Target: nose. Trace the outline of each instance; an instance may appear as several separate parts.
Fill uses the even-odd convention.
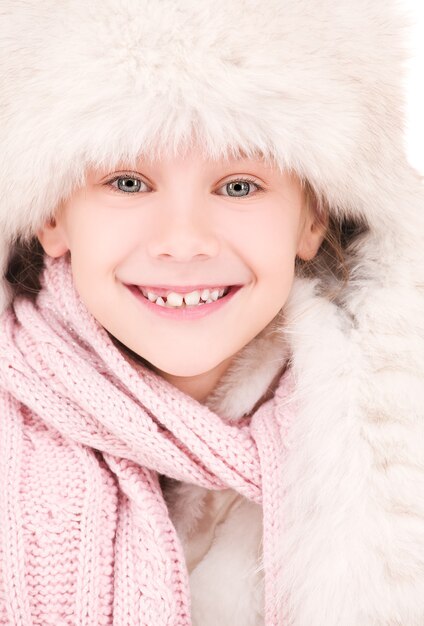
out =
[[[185,211],[179,208],[164,211],[150,233],[148,245],[148,252],[153,258],[172,257],[175,261],[186,262],[195,257],[214,257],[219,253],[220,245],[219,238],[205,212],[195,208],[191,209],[186,207]]]

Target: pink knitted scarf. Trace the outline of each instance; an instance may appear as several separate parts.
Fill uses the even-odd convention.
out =
[[[263,507],[263,553],[266,626],[283,624],[283,599],[279,597],[277,582],[282,564],[274,558],[279,534],[284,532],[278,507],[283,495],[279,482],[286,438],[293,409],[288,409],[294,383],[289,369],[281,378],[274,397],[262,404],[253,416],[230,423],[144,367],[141,373],[130,365],[102,327],[88,311],[75,290],[68,258],[47,259],[40,293],[35,304],[19,295],[0,319],[0,530],[2,567],[0,594],[6,598],[0,622],[22,626],[55,624],[138,626],[187,625],[191,623],[189,582],[182,549],[161,492],[159,474],[215,490],[231,488]]]

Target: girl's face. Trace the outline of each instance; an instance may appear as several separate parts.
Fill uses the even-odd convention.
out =
[[[210,393],[237,353],[273,319],[287,300],[294,277],[295,255],[307,260],[315,255],[323,239],[324,228],[318,226],[312,213],[305,210],[302,191],[295,177],[266,165],[263,161],[244,158],[213,162],[202,160],[197,152],[193,151],[188,156],[155,162],[141,161],[136,170],[89,171],[86,186],[76,191],[72,197],[60,207],[54,220],[37,233],[45,252],[52,257],[58,257],[70,250],[75,287],[90,312],[106,330],[132,351],[149,362],[155,371],[184,392],[201,401]],[[179,313],[173,317],[163,316],[163,308],[156,304],[148,306],[142,295],[136,295],[127,285],[148,286],[150,291],[161,285],[176,287],[201,285],[220,286],[241,285],[240,289],[209,314],[187,320]]]

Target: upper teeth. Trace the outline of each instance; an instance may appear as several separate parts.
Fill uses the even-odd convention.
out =
[[[173,306],[182,306],[184,300],[186,305],[198,305],[200,300],[202,300],[207,303],[213,302],[223,295],[227,288],[223,288],[221,289],[205,289],[202,291],[197,290],[186,294],[182,294],[175,292],[170,292],[167,296],[167,301],[166,305]],[[165,305],[164,299],[153,292],[140,288],[143,294],[146,297],[152,302],[154,302],[160,305]]]

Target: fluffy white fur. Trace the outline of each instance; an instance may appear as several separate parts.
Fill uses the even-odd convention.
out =
[[[424,361],[423,292],[424,194],[419,176],[407,163],[403,139],[403,64],[406,52],[403,10],[395,0],[154,0],[3,0],[0,7],[0,237],[0,266],[4,273],[17,235],[30,238],[63,198],[84,181],[85,168],[93,162],[112,166],[124,157],[134,163],[138,155],[183,150],[196,135],[210,158],[230,150],[261,151],[284,168],[292,168],[328,200],[332,213],[366,221],[367,229],[347,250],[352,279],[333,303],[325,295],[330,276],[310,281],[297,278],[286,308],[281,334],[298,381],[296,400],[301,403],[281,481],[286,491],[279,557],[283,566],[280,584],[281,601],[286,608],[286,626],[422,626],[424,622]],[[229,418],[245,413],[258,390],[258,397],[273,377],[262,350],[249,348],[250,370],[241,358],[231,370],[223,399]],[[3,280],[0,310],[14,294]]]

